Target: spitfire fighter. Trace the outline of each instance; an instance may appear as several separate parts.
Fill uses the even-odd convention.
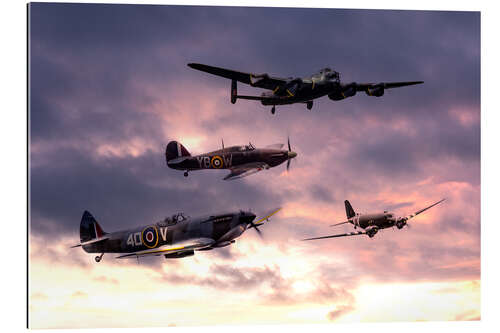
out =
[[[443,199],[425,208],[421,209],[414,213],[404,217],[397,217],[394,213],[386,211],[379,213],[358,214],[354,211],[348,200],[345,200],[345,205],[347,220],[342,222],[331,225],[332,226],[336,226],[349,223],[353,225],[355,229],[360,228],[364,231],[359,231],[347,233],[304,239],[302,240],[314,240],[349,236],[362,235],[366,234],[371,238],[381,229],[391,228],[395,226],[399,229],[401,229],[405,226],[409,227],[408,220],[433,207],[444,201],[446,199]]]
[[[165,154],[167,166],[174,169],[180,170],[184,170],[184,176],[188,176],[189,171],[208,169],[229,169],[231,172],[223,180],[229,180],[241,178],[269,168],[277,166],[287,161],[287,170],[289,169],[291,160],[297,156],[297,153],[291,150],[290,142],[288,139],[288,150],[282,150],[283,144],[276,144],[270,145],[264,148],[255,148],[250,142],[249,145],[225,147],[222,141],[222,149],[199,155],[192,156],[183,145],[176,141],[172,141],[168,143]]]
[[[80,225],[80,243],[72,247],[82,247],[86,253],[101,253],[95,257],[95,262],[100,262],[105,253],[113,253],[122,254],[117,259],[156,256],[163,256],[168,259],[175,258],[181,258],[194,255],[194,251],[205,251],[230,245],[248,229],[254,228],[261,237],[261,232],[258,227],[265,223],[269,218],[280,210],[280,208],[273,210],[256,220],[256,215],[250,212],[240,211],[192,218],[181,213],[176,214],[161,221],[132,229],[108,233],[104,231],[94,217],[87,210],[83,214]]]
[[[358,92],[365,92],[368,96],[382,97],[387,89],[419,84],[424,81],[365,83],[355,83],[357,82],[344,83],[340,81],[340,73],[328,68],[321,69],[319,72],[309,77],[303,78],[294,77],[284,78],[272,77],[267,74],[253,74],[196,63],[189,63],[188,67],[226,78],[231,80],[231,103],[236,103],[237,99],[255,100],[260,101],[264,105],[272,105],[271,113],[274,114],[276,105],[284,105],[298,103],[305,103],[310,111],[313,106],[313,100],[327,95],[332,100],[337,101],[353,96]],[[271,90],[271,92],[264,92],[259,96],[237,95],[237,81],[247,84],[253,87],[261,88]]]

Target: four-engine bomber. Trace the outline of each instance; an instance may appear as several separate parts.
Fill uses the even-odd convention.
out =
[[[272,106],[271,113],[274,114],[276,105],[284,105],[298,103],[305,103],[310,111],[313,106],[313,100],[327,95],[331,100],[338,101],[356,95],[357,92],[364,92],[369,96],[380,97],[384,95],[386,89],[395,88],[423,83],[423,81],[391,82],[369,83],[359,83],[355,82],[343,83],[340,79],[340,73],[329,68],[323,68],[317,73],[305,78],[293,77],[286,78],[272,77],[266,73],[262,74],[248,73],[196,63],[189,63],[188,66],[194,69],[209,73],[214,75],[223,77],[231,80],[231,103],[236,103],[237,99],[255,100],[260,101],[264,105],[268,105]],[[264,92],[259,96],[238,95],[237,86],[238,81],[254,87],[266,89],[271,91]]]

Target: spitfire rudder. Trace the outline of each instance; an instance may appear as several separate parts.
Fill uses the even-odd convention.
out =
[[[183,145],[176,141],[170,141],[166,147],[165,157],[167,162],[176,158],[183,157],[191,156],[191,155]]]
[[[80,226],[80,241],[81,243],[104,236],[106,234],[90,212],[84,211],[81,221]]]

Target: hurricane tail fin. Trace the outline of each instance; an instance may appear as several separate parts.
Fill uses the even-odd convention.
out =
[[[187,157],[191,156],[191,155],[185,147],[180,143],[176,141],[173,141],[169,142],[166,148],[165,155],[167,163],[172,160],[178,158],[183,157]]]
[[[349,219],[355,216],[356,215],[355,212],[350,203],[348,200],[345,200],[345,206],[347,218]]]

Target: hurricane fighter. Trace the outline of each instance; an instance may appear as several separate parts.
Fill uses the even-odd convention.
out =
[[[175,214],[155,223],[127,230],[108,233],[103,230],[95,218],[87,210],[83,214],[80,225],[80,243],[72,247],[82,247],[86,253],[101,253],[95,257],[95,262],[100,262],[105,253],[111,253],[120,254],[117,259],[157,256],[163,256],[168,259],[192,256],[195,251],[205,251],[230,245],[248,229],[254,228],[261,237],[261,232],[258,227],[268,221],[271,216],[278,212],[280,208],[267,212],[263,217],[256,220],[256,215],[251,212],[242,210],[234,212],[192,218],[181,213]]]
[[[176,141],[172,141],[168,143],[165,154],[167,166],[174,169],[180,170],[184,170],[184,176],[188,176],[189,171],[209,169],[229,169],[230,173],[223,180],[229,180],[241,178],[269,168],[277,166],[287,161],[287,170],[289,170],[291,160],[297,156],[297,153],[291,150],[290,141],[288,139],[288,150],[282,149],[284,144],[275,144],[262,148],[256,148],[250,142],[249,145],[225,147],[223,141],[221,149],[200,155],[192,156],[182,144]]]
[[[421,209],[414,213],[404,217],[397,217],[394,213],[386,211],[382,212],[363,214],[357,213],[356,214],[348,200],[345,200],[345,205],[347,220],[342,222],[331,225],[332,226],[336,226],[344,224],[352,224],[355,229],[359,228],[363,231],[358,231],[340,234],[303,239],[304,240],[314,240],[330,238],[342,237],[360,235],[368,235],[371,239],[380,230],[394,227],[395,225],[398,229],[402,229],[405,225],[409,227],[408,220],[433,207],[444,201],[446,199],[443,199],[425,208]]]
[[[188,66],[194,69],[198,70],[226,78],[231,80],[231,89],[230,100],[233,105],[239,99],[254,100],[261,101],[262,105],[268,106],[272,106],[271,113],[274,114],[276,105],[284,105],[298,103],[305,103],[309,111],[313,106],[313,100],[327,95],[331,100],[338,101],[354,96],[358,92],[364,92],[369,96],[380,97],[384,95],[386,89],[395,88],[423,83],[423,81],[364,83],[351,82],[347,83],[340,81],[340,73],[328,68],[322,69],[317,73],[305,78],[294,77],[282,78],[269,76],[267,73],[261,74],[248,73],[227,69],[196,63],[189,63]],[[237,90],[237,83],[238,81],[254,87],[266,89],[271,91],[264,92],[259,96],[238,95]]]

